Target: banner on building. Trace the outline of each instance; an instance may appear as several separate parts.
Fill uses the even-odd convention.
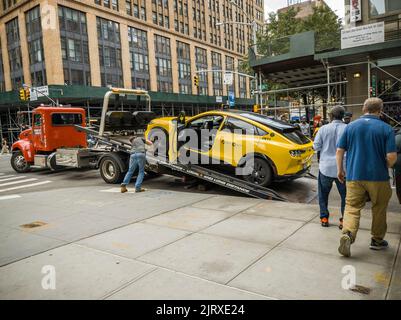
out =
[[[384,22],[379,22],[381,23],[376,23],[348,29],[343,29],[341,32],[341,49],[344,49],[361,46],[384,42]]]
[[[361,0],[351,0],[350,17],[350,21],[353,22],[357,22],[362,20],[362,15]]]

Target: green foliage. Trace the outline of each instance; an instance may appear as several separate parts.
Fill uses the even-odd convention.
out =
[[[258,49],[261,54],[272,56],[283,54],[288,52],[290,48],[290,43],[289,36],[299,33],[309,31],[315,31],[316,39],[316,51],[339,48],[341,21],[334,12],[325,6],[313,7],[313,14],[304,19],[297,18],[298,11],[292,8],[285,12],[269,14],[269,23],[263,32],[258,35]]]

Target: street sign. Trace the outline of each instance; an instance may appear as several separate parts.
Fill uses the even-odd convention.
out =
[[[33,87],[34,90],[32,90],[37,92],[37,97],[49,96],[49,90],[48,86],[43,86],[39,87]]]
[[[224,75],[223,84],[226,85],[230,85],[230,87],[233,83],[233,73],[225,73]]]
[[[341,49],[345,49],[355,47],[380,43],[384,42],[385,38],[385,29],[384,22],[379,22],[352,28],[344,29],[341,32]]]
[[[235,96],[234,92],[229,92],[228,97],[229,101],[229,105],[230,107],[234,107],[235,105]]]
[[[30,91],[30,101],[36,101],[37,99],[37,92],[31,88],[29,89]]]
[[[33,87],[29,89],[30,93],[30,101],[34,101],[38,100],[39,97],[49,96],[49,90],[48,86],[41,86],[39,87]]]
[[[222,103],[223,101],[223,97],[221,96],[216,96],[216,102],[218,103]]]

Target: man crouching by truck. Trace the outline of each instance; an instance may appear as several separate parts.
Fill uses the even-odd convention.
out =
[[[142,184],[145,172],[144,172],[146,160],[146,145],[153,145],[152,142],[142,137],[133,136],[129,140],[132,145],[128,172],[126,174],[122,184],[121,185],[121,193],[124,193],[128,191],[126,187],[130,182],[134,172],[138,167],[138,173],[137,178],[135,184],[135,192],[142,192],[146,190],[141,187]]]

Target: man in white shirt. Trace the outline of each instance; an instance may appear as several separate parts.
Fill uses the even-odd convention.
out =
[[[333,182],[336,183],[337,188],[341,197],[341,213],[343,217],[345,206],[346,188],[344,184],[339,181],[337,177],[336,152],[337,148],[337,143],[342,135],[347,125],[342,120],[346,110],[340,106],[332,108],[330,115],[332,119],[331,123],[321,127],[316,136],[314,142],[314,149],[320,152],[318,187],[320,214],[321,223],[323,227],[329,227],[329,219],[328,200]],[[342,227],[342,217],[340,220],[340,230]]]
[[[302,117],[301,119],[301,123],[299,125],[301,131],[305,136],[310,137],[310,126],[307,122],[307,121],[306,117]]]

